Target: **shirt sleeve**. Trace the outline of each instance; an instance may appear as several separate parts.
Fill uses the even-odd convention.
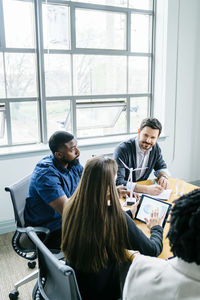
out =
[[[57,174],[49,170],[48,172],[38,179],[36,188],[39,195],[46,204],[48,204],[53,201],[62,196],[66,194],[65,193],[61,184],[61,180],[59,174]]]
[[[170,173],[168,169],[166,168],[162,168],[164,169],[160,169],[154,172],[154,174],[157,178],[160,172],[165,172],[169,177],[170,175]]]
[[[161,253],[163,246],[163,229],[162,227],[158,225],[151,228],[151,235],[149,239],[139,228],[138,228],[134,222],[126,212],[125,214],[128,227],[129,243],[130,241],[131,250],[137,250],[142,254],[152,256],[157,256]]]

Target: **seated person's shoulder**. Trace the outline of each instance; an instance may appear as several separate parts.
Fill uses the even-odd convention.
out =
[[[119,151],[124,151],[129,150],[129,148],[133,146],[135,142],[135,138],[131,138],[131,139],[126,140],[122,142],[117,146],[115,150],[118,152]]]
[[[60,172],[59,171],[53,164],[51,159],[48,158],[50,157],[44,157],[43,159],[38,162],[33,172],[31,179],[31,183],[35,183],[35,184],[43,182],[47,180],[49,181],[52,177],[54,177],[59,176]]]
[[[45,171],[49,169],[49,168],[54,166],[53,163],[52,156],[50,155],[48,156],[43,157],[38,163],[37,163],[35,168],[34,171],[35,172],[40,171],[38,170],[42,171],[47,172]]]
[[[164,278],[168,280],[171,273],[171,270],[168,262],[164,260],[155,257],[151,257],[143,255],[136,255],[130,267],[126,278],[123,295],[123,299],[139,299],[139,295],[143,299],[145,299],[146,293],[144,286],[147,288],[151,287],[148,295],[150,298],[148,299],[154,299],[152,296],[155,289],[153,288],[161,287],[157,284],[161,284],[162,287]],[[162,299],[159,294],[159,298],[155,297],[155,299]],[[172,300],[173,298],[168,297]]]
[[[58,181],[59,181],[59,177],[60,177],[58,172],[55,172],[55,171],[51,169],[53,168],[49,168],[45,170],[42,170],[33,174],[31,180],[31,186],[37,188],[44,186],[42,185],[47,185],[51,186],[54,183]]]
[[[161,151],[161,149],[157,141],[153,147],[157,150]]]
[[[146,274],[147,274],[153,270],[156,274],[156,272],[161,272],[165,269],[168,264],[168,262],[167,261],[156,257],[152,257],[140,254],[136,254],[134,257],[132,264],[130,268],[130,274],[135,275],[137,276],[139,273],[143,273],[146,272]]]

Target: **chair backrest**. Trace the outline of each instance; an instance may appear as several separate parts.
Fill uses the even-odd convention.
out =
[[[42,296],[46,300],[81,300],[81,296],[79,290],[75,274],[73,269],[62,261],[59,261],[49,250],[38,237],[36,233],[33,228],[27,228],[27,233],[29,237],[36,246],[37,250],[38,258],[39,271],[38,276],[38,282],[39,290]]]
[[[30,178],[31,178],[31,174],[28,175],[20,180],[14,184],[6,187],[5,188],[6,191],[10,192],[12,202],[14,210],[15,218],[18,227],[24,227],[24,215],[25,201],[28,193]]]

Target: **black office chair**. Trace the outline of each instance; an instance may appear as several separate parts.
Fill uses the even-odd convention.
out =
[[[29,184],[31,175],[29,175],[12,185],[5,187],[6,191],[10,192],[10,194],[13,206],[15,218],[16,226],[17,226],[16,230],[12,239],[12,245],[17,254],[24,258],[29,260],[28,264],[29,268],[33,269],[36,264],[35,260],[37,257],[36,247],[28,237],[26,231],[24,219],[24,213],[25,203],[26,197],[28,193]],[[18,288],[24,284],[38,277],[37,276],[38,270],[36,270],[15,284],[14,283],[14,288],[9,294],[9,298],[12,300],[17,300],[19,293]],[[49,233],[49,229],[41,227],[35,227],[35,230],[39,233],[42,240],[46,239]]]
[[[29,237],[36,246],[37,250],[39,271],[38,272],[38,280],[36,285],[33,291],[33,300],[39,300],[43,299],[48,300],[82,300],[79,290],[75,274],[73,269],[62,261],[58,260],[50,251],[44,244],[40,239],[35,231],[35,229],[31,227],[27,227],[27,233]]]

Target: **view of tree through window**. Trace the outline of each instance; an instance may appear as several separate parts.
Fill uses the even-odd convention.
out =
[[[149,115],[152,101],[152,64],[154,4],[152,0],[80,0],[76,1],[42,0],[0,0],[0,146],[36,143],[46,143],[50,135],[57,130],[67,130],[79,138],[87,138],[127,134],[136,132],[141,120]]]

